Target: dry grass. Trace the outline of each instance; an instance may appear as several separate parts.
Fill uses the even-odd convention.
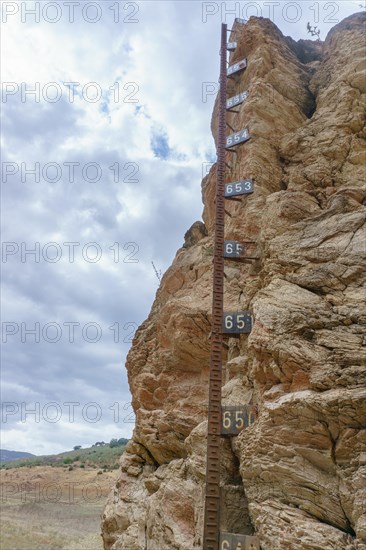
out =
[[[100,516],[108,494],[115,481],[118,472],[109,472],[98,475],[95,469],[84,469],[76,468],[70,472],[67,468],[55,468],[48,466],[29,467],[0,471],[1,507],[1,550],[99,550],[103,549],[100,534]]]

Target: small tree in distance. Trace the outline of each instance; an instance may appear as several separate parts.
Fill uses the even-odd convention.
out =
[[[82,446],[80,445],[76,445],[78,446],[74,446],[73,449],[75,451],[76,451],[82,448]]]
[[[121,438],[117,440],[118,439],[114,438],[110,440],[109,446],[112,448],[125,445],[128,443],[128,440],[124,438]]]
[[[310,22],[308,22],[307,25],[307,29],[308,33],[309,33],[313,36],[317,36],[318,40],[320,40],[320,29],[317,28],[317,26],[312,27],[310,24]]]

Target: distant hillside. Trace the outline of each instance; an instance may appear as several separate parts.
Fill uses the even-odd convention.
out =
[[[0,450],[0,462],[7,462],[14,461],[18,459],[29,458],[36,457],[33,454],[25,452],[12,451],[1,449]]]
[[[1,453],[13,453],[17,455],[16,458],[21,458],[21,460],[15,460],[15,458],[8,458],[8,454],[4,459],[1,454],[1,467],[10,468],[28,466],[38,466],[47,465],[65,467],[83,467],[100,468],[106,470],[117,469],[119,465],[119,461],[120,457],[124,451],[128,440],[121,438],[117,446],[117,440],[112,440],[110,444],[100,444],[87,448],[83,448],[54,455],[36,456],[29,453],[19,453],[8,451],[1,451]]]

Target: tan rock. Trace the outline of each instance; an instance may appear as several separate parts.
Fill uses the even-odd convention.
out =
[[[365,198],[365,118],[366,96],[364,48],[362,44],[366,15],[357,13],[331,30],[324,44],[286,39],[269,20],[251,18],[236,37],[239,45],[230,60],[248,57],[248,68],[237,82],[237,90],[250,90],[235,119],[236,128],[249,127],[253,138],[227,159],[232,163],[231,182],[246,176],[255,179],[255,192],[238,202],[227,201],[226,238],[255,240],[258,259],[250,263],[226,265],[225,310],[253,309],[255,320],[251,335],[227,339],[224,356],[222,402],[227,405],[253,403],[258,405],[258,420],[236,437],[221,440],[221,529],[259,536],[262,550],[366,550],[366,385]],[[214,210],[216,171],[215,165],[202,183],[205,225],[196,222],[186,234],[185,244],[164,276],[148,319],[139,327],[126,363],[137,421],[133,439],[122,458],[120,476],[105,508],[102,525],[105,550],[192,550],[202,548],[211,305]],[[213,135],[217,137],[217,104],[212,119]]]

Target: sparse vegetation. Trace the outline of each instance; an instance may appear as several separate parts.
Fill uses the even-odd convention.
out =
[[[156,276],[159,281],[160,284],[162,277],[162,271],[157,269],[153,261],[151,262]]]
[[[105,473],[101,476],[97,476],[97,470],[92,468],[80,469],[74,466],[65,466],[61,461],[61,467],[53,468],[49,465],[19,468],[1,469],[0,486],[2,497],[1,530],[1,549],[54,550],[102,550],[102,543],[100,535],[100,518],[107,496],[115,482],[117,471]]]
[[[22,467],[33,467],[47,465],[57,467],[65,467],[71,465],[76,466],[75,462],[82,462],[85,468],[102,468],[110,470],[115,469],[115,466],[121,455],[128,440],[123,438],[118,439],[112,439],[109,444],[102,442],[92,447],[65,452],[57,455],[39,456],[32,458],[12,461],[0,464],[1,469],[10,469]]]

